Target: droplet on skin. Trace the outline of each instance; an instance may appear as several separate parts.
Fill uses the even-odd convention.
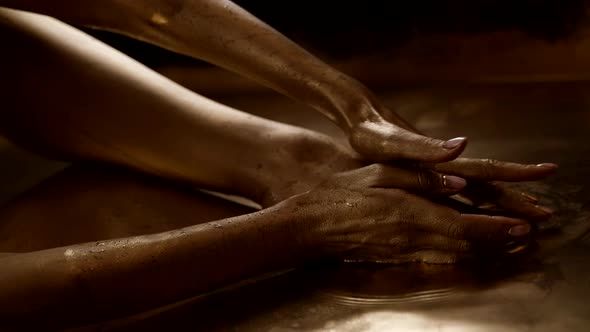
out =
[[[168,19],[164,17],[164,16],[157,12],[153,14],[151,18],[151,22],[157,25],[163,25],[168,23]]]
[[[68,249],[64,252],[64,256],[67,257],[73,257],[74,255],[74,251],[72,249]]]

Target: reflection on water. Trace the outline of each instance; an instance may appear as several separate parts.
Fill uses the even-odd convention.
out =
[[[399,265],[370,264],[366,263],[343,263],[327,266],[309,268],[308,272],[321,283],[317,293],[327,301],[356,306],[385,306],[390,307],[400,305],[406,308],[416,305],[458,299],[479,292],[497,289],[516,283],[525,284],[544,294],[548,294],[556,283],[565,279],[558,262],[551,256],[562,247],[574,244],[585,246],[590,244],[590,213],[588,207],[586,187],[571,177],[579,177],[588,172],[588,165],[575,165],[577,172],[568,171],[556,176],[544,183],[513,184],[514,189],[528,192],[539,198],[543,205],[549,206],[557,212],[550,220],[539,224],[534,245],[527,249],[527,253],[507,256],[495,262],[484,262],[455,265],[433,265],[418,263]]]
[[[364,264],[343,264],[308,271],[319,280],[318,294],[327,301],[341,304],[359,306],[381,306],[394,307],[399,305],[408,308],[415,305],[460,299],[471,294],[504,287],[516,283],[525,283],[535,288],[536,292],[548,293],[557,282],[564,279],[558,263],[546,263],[533,259],[518,259],[508,262],[490,265],[436,265],[416,263],[402,265]]]

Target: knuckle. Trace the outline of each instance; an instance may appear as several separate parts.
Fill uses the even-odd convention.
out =
[[[465,235],[465,231],[463,227],[457,223],[453,222],[449,222],[451,223],[447,223],[446,230],[446,235],[452,238],[459,239],[463,239]]]
[[[428,170],[419,170],[416,175],[417,179],[418,187],[423,190],[427,190],[438,189],[443,186],[443,182],[442,175],[433,172]]]
[[[482,160],[481,169],[481,175],[484,180],[488,180],[492,179],[495,172],[500,162],[494,159],[484,159]]]
[[[441,141],[431,137],[424,136],[420,136],[420,141],[423,145],[431,147],[438,148],[440,145]]]
[[[371,171],[372,172],[376,175],[379,176],[383,175],[386,171],[386,166],[382,164],[380,164],[376,163],[378,164],[373,164],[369,166]]]
[[[484,159],[485,163],[489,166],[487,167],[494,167],[498,165],[499,163],[499,161],[494,159]]]

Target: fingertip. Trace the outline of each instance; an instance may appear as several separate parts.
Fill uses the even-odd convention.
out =
[[[556,170],[559,166],[558,164],[552,163],[540,163],[542,164],[537,164],[536,167],[537,167],[550,170]]]
[[[464,148],[467,142],[467,138],[465,137],[457,137],[446,141],[443,143],[443,147],[448,150],[452,150],[457,149],[461,147]]]
[[[535,219],[541,220],[545,220],[551,218],[555,211],[547,207],[538,205],[534,205],[531,203],[529,209],[531,212],[526,215],[529,217]]]
[[[542,163],[540,164],[534,165],[533,169],[535,169],[540,173],[542,177],[546,177],[554,173],[559,167],[557,164],[551,163]]]
[[[462,189],[467,185],[467,181],[463,178],[451,175],[444,175],[443,178],[443,184],[446,188],[455,190]]]
[[[458,137],[446,141],[442,141],[442,145],[443,149],[438,151],[442,153],[428,161],[432,162],[436,162],[438,163],[443,162],[447,162],[455,159],[461,155],[465,149],[467,144],[467,137]]]
[[[425,162],[438,163],[447,162],[456,159],[463,152],[466,147],[467,141],[467,137],[458,137],[446,141],[431,139],[428,143],[428,150],[419,151],[417,156],[413,159]]]
[[[384,148],[379,153],[383,155],[388,155],[388,159],[407,159],[416,161],[436,163],[446,162],[457,158],[465,149],[467,142],[466,137],[459,137],[446,141],[433,138],[410,132],[404,131],[397,136],[395,140],[391,139],[382,144]]]
[[[541,180],[551,175],[557,170],[558,166],[557,164],[548,163],[538,164],[521,164],[501,162],[498,166],[498,171],[494,173],[496,178],[493,180],[514,182],[525,181],[536,181]]]
[[[523,192],[520,192],[521,196],[525,198],[528,203],[536,205],[538,202],[539,201],[538,198],[535,197]]]
[[[527,223],[528,224],[524,224],[513,226],[508,230],[509,235],[516,237],[524,236],[530,233],[531,229],[531,225]]]

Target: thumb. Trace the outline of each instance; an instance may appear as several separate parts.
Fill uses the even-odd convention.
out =
[[[443,162],[452,160],[458,157],[465,149],[467,142],[466,137],[458,137],[445,141],[428,137],[408,131],[388,122],[383,121],[377,122],[366,121],[353,128],[350,139],[350,143],[355,150],[364,156],[375,161],[386,161],[398,159],[405,159],[426,162]]]

